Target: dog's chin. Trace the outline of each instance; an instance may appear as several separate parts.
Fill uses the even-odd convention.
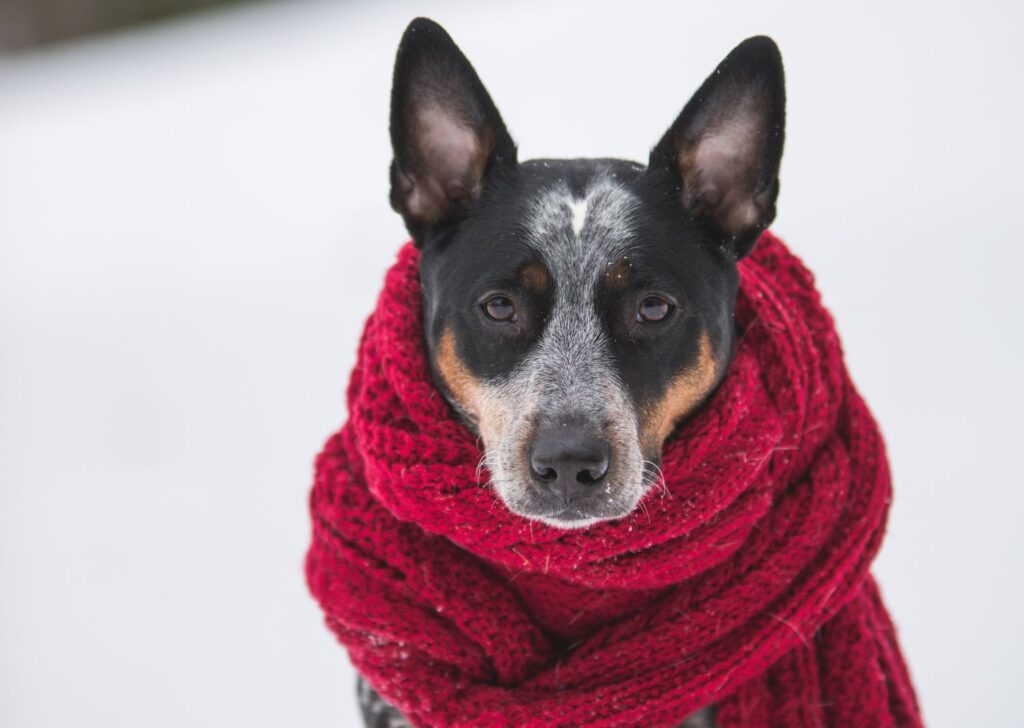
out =
[[[562,530],[573,530],[584,529],[602,522],[620,519],[632,513],[643,494],[642,488],[630,489],[628,494],[620,492],[614,500],[603,500],[596,496],[567,504],[551,497],[543,497],[535,494],[532,486],[525,489],[516,487],[508,496],[503,488],[498,488],[499,495],[509,510],[522,517]]]
[[[558,516],[536,516],[532,519],[551,527],[564,530],[575,530],[584,529],[601,522],[614,519],[603,517],[575,517],[571,515],[564,517],[560,515]]]

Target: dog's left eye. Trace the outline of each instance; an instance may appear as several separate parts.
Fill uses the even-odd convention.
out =
[[[669,301],[657,296],[648,296],[641,301],[636,316],[636,321],[642,323],[655,323],[664,320],[668,316],[672,309],[672,305]]]
[[[485,313],[491,320],[499,322],[513,322],[517,320],[517,315],[515,305],[511,299],[502,295],[495,295],[487,299],[482,305]]]

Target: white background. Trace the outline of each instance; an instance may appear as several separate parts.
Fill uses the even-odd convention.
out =
[[[342,393],[362,322],[404,233],[387,204],[387,108],[393,51],[408,19],[426,13],[444,23],[478,68],[521,147],[521,156],[619,156],[642,160],[699,83],[736,42],[758,32],[775,36],[786,60],[790,103],[777,230],[815,272],[843,335],[851,370],[887,435],[897,485],[889,532],[877,569],[931,726],[1021,726],[1023,483],[1020,288],[1023,130],[1021,4],[810,3],[769,9],[766,3],[629,3],[364,3],[284,3],[220,13],[33,55],[0,58],[0,725],[21,726],[354,726],[352,671],[305,589],[301,567],[308,536],[306,501],[314,452],[343,418]]]

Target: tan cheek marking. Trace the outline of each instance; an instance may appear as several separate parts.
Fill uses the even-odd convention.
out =
[[[606,269],[604,276],[604,281],[607,288],[614,289],[621,289],[625,287],[628,282],[630,270],[630,265],[627,259],[622,259],[609,265]]]
[[[643,416],[641,440],[648,457],[659,454],[662,446],[679,421],[694,410],[705,398],[716,381],[717,375],[717,366],[710,337],[706,331],[701,336],[697,361],[689,368],[675,377],[669,384],[662,398],[645,409]]]
[[[443,333],[435,355],[435,364],[450,394],[459,406],[477,425],[486,442],[494,442],[500,437],[503,430],[503,419],[499,404],[489,397],[481,381],[472,374],[457,354],[455,335],[453,330],[448,328]]]

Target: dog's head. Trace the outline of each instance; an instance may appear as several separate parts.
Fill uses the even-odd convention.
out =
[[[475,71],[444,30],[434,22],[419,18],[409,26],[398,50],[392,95],[391,130],[393,149],[391,200],[420,248],[426,340],[435,378],[452,405],[481,436],[493,486],[510,511],[566,529],[627,515],[656,482],[662,446],[676,427],[704,402],[725,374],[734,346],[733,310],[738,283],[737,264],[774,217],[784,125],[784,73],[776,45],[766,37],[749,38],[732,51],[700,88],[651,153],[648,166],[617,160],[541,160],[519,163],[514,142]]]

